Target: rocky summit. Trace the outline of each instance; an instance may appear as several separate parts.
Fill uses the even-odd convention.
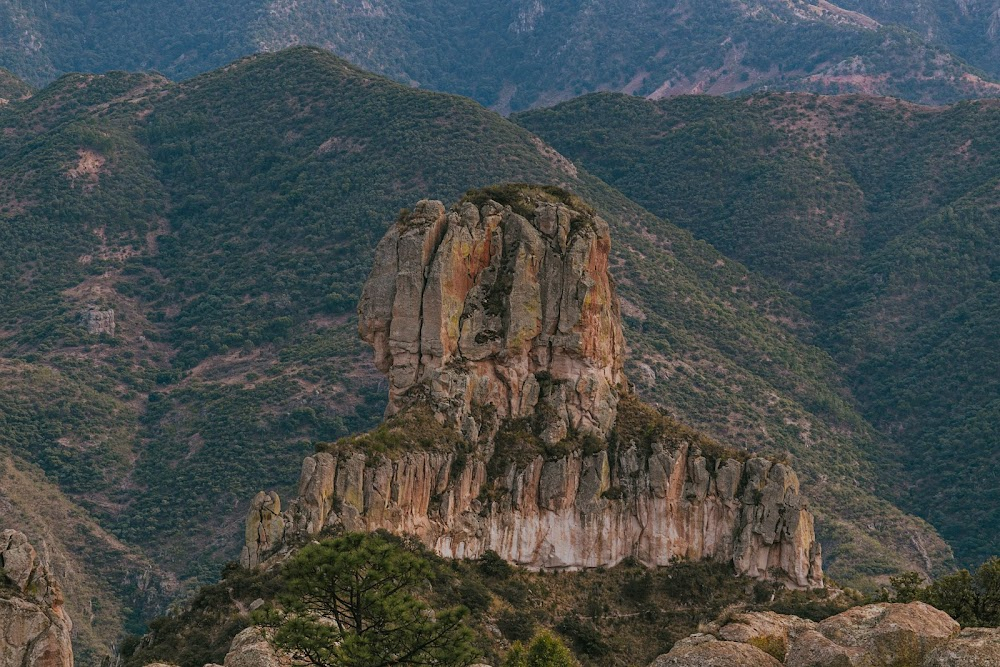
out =
[[[608,268],[610,241],[608,225],[592,212],[560,203],[539,202],[529,218],[492,200],[478,206],[468,200],[449,213],[440,201],[422,201],[386,234],[376,250],[375,265],[363,291],[359,307],[361,337],[374,347],[376,366],[390,377],[389,415],[426,396],[440,418],[452,422],[470,439],[477,442],[485,426],[491,439],[501,419],[539,417],[541,437],[550,444],[564,439],[570,430],[605,438],[614,424],[619,395],[624,389],[624,344],[618,303]]]
[[[607,224],[579,199],[553,188],[505,186],[471,194],[449,210],[439,201],[420,201],[383,238],[359,306],[361,336],[374,348],[376,366],[390,377],[387,423],[372,433],[336,443],[304,461],[297,497],[284,512],[275,493],[257,495],[248,518],[244,564],[255,565],[281,546],[332,528],[412,534],[444,557],[475,558],[491,549],[510,562],[533,569],[575,569],[611,566],[630,557],[652,567],[680,558],[732,561],[738,574],[778,580],[793,588],[822,587],[821,557],[810,513],[793,469],[781,463],[737,454],[647,407],[632,393],[623,372],[625,346],[614,282],[608,270],[611,245]]]
[[[60,587],[24,534],[13,530],[2,530],[0,534],[0,667],[73,667],[73,655],[71,640],[72,623],[63,608],[63,597]]]

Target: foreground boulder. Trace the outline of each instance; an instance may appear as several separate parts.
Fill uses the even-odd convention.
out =
[[[792,639],[802,633],[815,629],[817,624],[813,621],[789,615],[784,615],[771,612],[749,612],[735,615],[719,629],[718,634],[720,638],[730,642],[738,642],[753,645],[780,659],[786,656]]]
[[[342,441],[304,460],[297,498],[282,511],[277,495],[259,494],[250,511],[243,563],[252,567],[286,543],[311,538],[325,529],[411,534],[444,557],[476,558],[491,549],[510,562],[532,569],[575,569],[611,566],[632,557],[650,566],[666,565],[676,558],[730,562],[739,575],[775,579],[795,589],[823,586],[821,555],[809,509],[793,470],[784,464],[740,455],[663,416],[634,396],[623,372],[625,350],[618,297],[609,270],[611,243],[607,223],[579,199],[550,187],[514,186],[472,194],[449,211],[440,201],[421,201],[392,227],[379,245],[359,306],[360,335],[373,347],[376,366],[389,376],[388,421],[373,433]]]
[[[0,533],[0,667],[73,667],[73,654],[71,640],[72,624],[63,607],[63,597],[59,586],[24,534],[11,530],[5,530]]]
[[[708,635],[696,635],[675,645],[670,652],[657,658],[649,667],[781,667],[781,663],[775,658],[752,645],[726,641],[719,641]]]
[[[917,667],[934,648],[958,634],[960,625],[944,612],[922,602],[903,604],[879,604],[856,607],[820,622],[816,631],[804,632],[792,641],[786,660],[787,667],[824,667],[842,664],[846,667]]]
[[[921,601],[906,604],[888,603],[855,607],[817,623],[810,620],[768,612],[737,613],[710,626],[711,634],[698,634],[678,643],[670,653],[658,659],[657,667],[672,664],[702,664],[695,662],[664,662],[670,656],[686,659],[694,646],[710,645],[713,655],[728,655],[733,646],[748,646],[761,650],[787,667],[1000,667],[1000,630],[971,629],[959,632],[959,625],[945,613]]]
[[[961,631],[961,633],[934,649],[924,660],[921,667],[1000,667],[1000,628],[969,628]]]
[[[250,627],[242,631],[235,637],[225,658],[223,667],[289,667],[291,663],[290,659],[278,653],[269,642],[265,634],[260,628]]]

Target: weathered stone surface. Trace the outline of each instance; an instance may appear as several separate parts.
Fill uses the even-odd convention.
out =
[[[906,667],[920,665],[930,652],[959,633],[959,625],[945,613],[921,602],[904,604],[877,604],[853,608],[819,623],[815,630],[799,634],[792,639],[786,662],[787,667]]]
[[[762,645],[773,646],[783,655],[787,654],[790,642],[790,637],[815,628],[817,624],[812,621],[794,616],[778,614],[773,612],[750,612],[737,614],[722,627],[718,633],[720,638],[732,642],[753,643],[759,647]]]
[[[800,503],[797,480],[787,467],[769,462],[726,460],[708,475],[704,457],[693,455],[687,443],[673,449],[662,445],[647,456],[634,447],[620,449],[612,459],[605,450],[589,456],[578,452],[548,462],[540,456],[524,465],[510,464],[500,476],[487,479],[487,459],[474,455],[458,466],[456,454],[422,451],[409,452],[394,459],[354,453],[340,455],[318,454],[305,460],[299,489],[322,490],[294,500],[282,520],[301,535],[316,535],[323,526],[341,526],[348,530],[387,530],[414,535],[444,557],[473,558],[492,549],[511,562],[533,569],[577,569],[613,565],[631,556],[650,566],[666,565],[675,557],[732,561],[740,573],[757,578],[777,574],[780,581],[795,588],[822,586],[821,565],[814,559],[815,537],[800,528],[812,518]],[[768,485],[772,468],[788,494],[737,495],[733,489],[753,483]],[[257,550],[261,522],[256,510],[251,512],[247,551]],[[316,507],[325,508],[327,515],[320,519]],[[754,556],[737,561],[736,553]]]
[[[952,638],[929,653],[920,667],[1000,667],[1000,628],[969,628],[961,631],[959,635]]]
[[[114,336],[116,328],[115,315],[115,311],[111,309],[106,310],[102,310],[95,308],[88,308],[80,313],[80,320],[81,324],[89,334],[96,335],[103,334]]]
[[[781,667],[781,662],[752,645],[726,641],[718,641],[712,636],[697,636],[679,642],[666,654],[659,656],[649,667]]]
[[[612,447],[608,438],[631,395],[623,370],[625,349],[617,297],[608,269],[610,238],[607,223],[570,197],[518,203],[527,218],[491,199],[480,206],[467,202],[449,213],[440,202],[423,201],[391,228],[376,250],[376,262],[359,304],[359,332],[374,348],[376,366],[389,376],[389,415],[419,406],[463,436],[470,446],[463,452],[419,450],[382,455],[348,450],[306,458],[299,481],[299,496],[283,515],[284,530],[308,538],[327,528],[412,534],[444,557],[471,558],[492,549],[509,561],[531,569],[576,569],[614,565],[631,556],[650,566],[666,565],[676,557],[730,561],[741,575],[776,579],[794,588],[822,587],[821,553],[813,531],[813,519],[791,468],[767,460],[708,457],[684,437],[649,443],[619,442]],[[259,495],[249,518],[245,564],[260,558],[283,529],[259,512],[263,498]],[[497,430],[522,417],[534,439],[515,457],[497,453]],[[549,449],[567,454],[542,456]]]
[[[562,439],[568,430],[605,436],[614,422],[618,398],[625,382],[622,370],[624,347],[618,301],[607,269],[611,238],[604,220],[560,204],[541,203],[531,221],[492,201],[478,209],[469,203],[448,214],[440,202],[423,201],[388,233],[376,251],[376,264],[362,294],[359,309],[361,336],[374,347],[376,365],[390,376],[389,415],[430,391],[433,407],[475,441],[483,424],[477,423],[475,406],[491,406],[499,419],[541,415],[547,421],[543,437],[552,443]],[[545,388],[539,386],[538,377],[545,376]]]
[[[5,579],[5,586],[0,586],[0,667],[73,667],[73,656],[71,641],[72,623],[63,608],[63,597],[58,584],[23,534],[12,530],[5,530],[0,533],[0,579]]]
[[[243,551],[241,555],[241,563],[246,567],[256,567],[261,561],[263,556],[281,543],[284,537],[285,521],[281,515],[281,506],[278,494],[273,491],[269,493],[261,492],[253,499],[248,515]]]
[[[860,647],[853,647],[843,646],[832,641],[819,632],[810,630],[798,634],[792,642],[786,655],[785,663],[786,667],[858,667],[862,665],[872,665],[865,650]]]
[[[288,657],[280,654],[274,649],[261,629],[256,627],[250,627],[240,632],[234,639],[224,661],[224,667],[290,667],[291,661]]]

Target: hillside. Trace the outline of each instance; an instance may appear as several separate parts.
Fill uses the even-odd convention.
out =
[[[864,412],[881,431],[904,446],[905,481],[894,490],[903,503],[935,523],[965,562],[980,562],[1000,550],[992,527],[1000,525],[995,481],[983,474],[995,454],[998,387],[994,351],[1000,326],[996,306],[997,256],[998,130],[1000,105],[987,101],[931,109],[888,99],[853,96],[826,98],[803,95],[764,95],[737,102],[702,97],[652,103],[621,96],[597,95],[517,119],[553,145],[654,212],[667,217],[806,299],[822,330],[815,341],[837,358]]]
[[[316,446],[375,425],[385,408],[384,385],[357,336],[356,303],[378,240],[406,205],[425,197],[455,200],[470,188],[506,181],[558,184],[586,197],[611,226],[615,241],[611,270],[619,285],[630,350],[627,371],[644,397],[728,446],[792,458],[816,513],[828,572],[860,586],[904,569],[941,570],[951,554],[929,525],[899,511],[879,496],[894,478],[891,444],[860,416],[830,356],[803,341],[812,327],[802,302],[643,208],[567,160],[533,135],[467,99],[413,89],[362,71],[318,49],[301,48],[246,59],[178,85],[158,76],[119,73],[64,76],[29,99],[0,107],[0,184],[0,353],[4,360],[0,448],[38,469],[101,528],[187,585],[216,578],[221,563],[237,558],[248,503],[259,488],[293,489],[303,457]],[[103,587],[110,625],[134,618],[114,586]],[[123,555],[94,556],[108,572],[121,567]]]
[[[830,2],[798,0],[627,2],[577,2],[573,0],[519,0],[499,5],[481,0],[466,1],[390,0],[337,2],[269,0],[230,0],[208,3],[180,0],[122,5],[108,0],[0,1],[0,63],[38,85],[69,71],[157,70],[174,79],[187,78],[254,51],[272,51],[299,44],[321,45],[363,67],[420,87],[466,95],[503,112],[547,105],[585,93],[612,89],[656,98],[691,92],[722,94],[763,87],[831,93],[858,92],[893,95],[929,104],[999,94],[994,54],[996,29],[988,12],[963,2],[966,12],[957,16],[951,1],[938,0],[911,11],[911,3],[846,2],[839,6]],[[994,79],[962,61],[963,57],[991,72]]]
[[[847,9],[861,12],[882,22],[907,26],[930,41],[943,45],[966,61],[996,75],[1000,69],[1000,3],[995,0],[974,0],[967,2],[923,2],[919,0],[844,0],[838,4]]]

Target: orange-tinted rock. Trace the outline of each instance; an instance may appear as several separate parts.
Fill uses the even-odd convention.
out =
[[[5,577],[14,594],[6,597],[0,587],[0,667],[73,667],[73,657],[71,642],[72,623],[63,608],[63,599],[60,587],[27,539],[21,532],[6,530],[0,532],[0,577]]]
[[[607,224],[597,216],[557,203],[541,203],[530,220],[491,200],[479,208],[469,203],[447,214],[442,203],[424,201],[388,232],[376,251],[376,264],[362,294],[359,307],[361,336],[374,347],[376,365],[390,376],[389,415],[429,392],[432,406],[475,441],[486,424],[478,423],[476,407],[490,406],[500,419],[543,415],[547,422],[543,437],[553,443],[563,438],[569,430],[606,437],[614,423],[619,394],[624,388],[624,345],[617,298],[607,265],[611,246]]]
[[[298,495],[283,516],[286,531],[312,537],[327,527],[412,534],[443,557],[474,558],[491,549],[509,561],[532,569],[575,569],[610,566],[632,557],[650,566],[668,565],[676,557],[731,562],[738,574],[775,579],[795,588],[822,587],[821,556],[807,505],[791,468],[763,459],[702,455],[697,434],[626,437],[620,433],[653,433],[644,426],[621,421],[620,415],[646,412],[630,392],[623,370],[625,350],[618,298],[608,269],[611,241],[607,224],[573,196],[528,186],[512,197],[516,210],[476,194],[449,212],[440,202],[422,201],[387,232],[376,252],[376,262],[359,303],[359,332],[373,347],[376,366],[390,378],[388,415],[432,428],[442,425],[462,446],[419,445],[387,455],[348,446],[307,458],[303,466]],[[247,550],[259,552],[263,521],[252,511]],[[425,421],[405,420],[424,413]]]

